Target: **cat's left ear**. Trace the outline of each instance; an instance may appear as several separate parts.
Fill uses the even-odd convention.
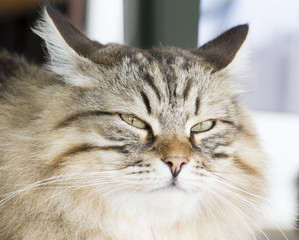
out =
[[[92,80],[81,71],[84,69],[88,72],[88,68],[92,69],[92,57],[98,50],[104,46],[99,43],[89,39],[71,24],[68,20],[52,7],[49,5],[44,7],[41,20],[39,20],[33,30],[39,36],[44,39],[49,55],[49,69],[59,75],[63,76],[66,83],[76,86],[88,86],[92,85]]]
[[[207,62],[211,64],[213,68],[213,72],[220,70],[228,66],[232,61],[242,45],[246,38],[248,33],[249,26],[246,24],[240,25],[230,29],[219,36],[213,40],[205,44],[197,49],[192,51],[192,53],[204,58]]]

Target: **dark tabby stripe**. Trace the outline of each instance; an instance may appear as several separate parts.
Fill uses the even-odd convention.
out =
[[[191,88],[191,80],[189,79],[188,78],[186,86],[183,92],[183,95],[184,101],[188,101],[186,100],[188,99]]]
[[[61,163],[64,158],[67,157],[85,152],[98,151],[116,151],[125,154],[129,152],[125,149],[126,147],[126,145],[120,146],[95,146],[91,144],[86,143],[84,144],[78,145],[71,148],[65,152],[59,155],[54,159],[53,164],[56,165],[59,163]]]
[[[74,114],[68,117],[62,121],[58,123],[55,127],[55,129],[57,129],[69,126],[72,122],[76,121],[81,118],[86,117],[92,116],[107,115],[112,115],[116,113],[107,112],[97,111],[84,111],[86,112],[82,112]]]
[[[235,126],[233,122],[232,121],[224,120],[220,120],[224,123],[232,126]]]
[[[146,94],[142,91],[141,90],[141,95],[144,103],[146,107],[149,114],[151,114],[151,108],[149,100]]]
[[[225,153],[215,153],[211,156],[214,158],[219,159],[226,159],[230,157],[231,156]]]
[[[195,115],[197,115],[199,111],[199,109],[200,99],[198,95],[195,102]]]
[[[154,80],[152,76],[151,76],[147,73],[144,78],[145,82],[152,88],[159,101],[161,101],[161,98],[160,93],[157,87],[154,83]]]
[[[261,174],[258,171],[251,166],[247,164],[239,158],[237,157],[235,157],[234,160],[234,162],[237,167],[245,172],[249,175],[254,175]]]

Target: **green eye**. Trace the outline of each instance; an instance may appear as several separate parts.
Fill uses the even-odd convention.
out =
[[[209,130],[213,127],[215,122],[211,120],[207,120],[209,121],[204,121],[196,125],[191,128],[191,132],[195,133],[208,131]]]
[[[121,119],[130,125],[140,129],[144,129],[147,128],[147,124],[145,122],[134,116],[129,114],[120,114]]]

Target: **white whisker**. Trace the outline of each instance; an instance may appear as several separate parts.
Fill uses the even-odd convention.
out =
[[[251,222],[258,230],[259,231],[264,235],[267,240],[270,240],[266,234],[252,219],[240,209],[236,207],[229,201],[225,198],[221,196],[214,191],[213,190],[213,194],[214,194],[227,204],[230,205],[234,212],[238,215],[240,215],[239,214],[243,216]],[[241,218],[245,226],[246,224],[248,228],[248,231],[249,229],[254,237],[255,235],[251,229],[248,225],[244,220],[245,219]],[[256,240],[256,237],[255,238]]]
[[[232,190],[237,190],[239,191],[241,190],[237,187],[235,188],[232,186],[225,184],[223,181],[217,180],[217,182],[224,185],[225,187],[226,188],[216,188],[219,190],[223,193],[229,196],[232,196],[236,198],[240,201],[244,203],[248,206],[253,208],[257,210],[263,214],[265,216],[267,215],[265,211],[262,208],[255,205],[251,202],[249,201],[253,201],[256,202],[256,200],[252,199],[251,199],[248,197],[240,194],[236,192],[230,191],[227,187],[230,187],[234,189]],[[283,236],[286,239],[288,239],[282,229],[275,223],[276,226],[279,231]],[[297,230],[295,227],[289,225],[289,227],[295,228]],[[245,191],[246,194],[249,192]],[[265,199],[263,198],[263,200],[267,200]],[[244,193],[244,191],[241,191],[242,192]]]

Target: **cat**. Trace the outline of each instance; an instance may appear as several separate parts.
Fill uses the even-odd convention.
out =
[[[145,50],[116,44],[104,45],[89,39],[72,25],[67,19],[51,6],[46,6],[33,31],[44,39],[48,55],[47,69],[29,63],[22,57],[3,51],[0,55],[0,200],[0,240],[65,240],[154,240],[243,240],[254,239],[260,228],[255,221],[259,213],[258,208],[265,191],[264,172],[266,161],[253,125],[246,110],[235,98],[242,92],[231,80],[233,61],[248,34],[248,25],[240,25],[232,28],[195,50],[184,50],[174,47],[160,46]]]

